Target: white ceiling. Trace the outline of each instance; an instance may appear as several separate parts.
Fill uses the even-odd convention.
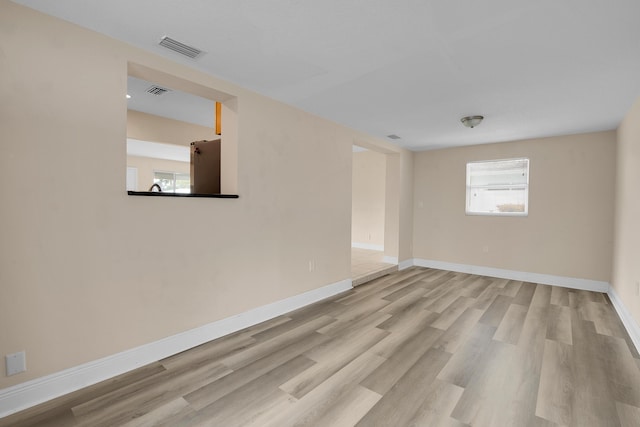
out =
[[[206,99],[198,96],[176,90],[175,89],[137,78],[129,76],[127,82],[127,94],[132,97],[127,100],[128,109],[133,110],[212,128],[215,128],[215,101]],[[170,90],[160,95],[156,95],[146,92],[151,86],[157,86]]]
[[[640,92],[640,0],[632,0],[386,0],[109,0],[16,0],[21,3],[170,58],[345,125],[382,138],[394,133],[402,138],[392,142],[411,149],[427,149],[611,129],[616,127]],[[156,45],[164,34],[208,52],[197,60],[187,59]],[[459,121],[462,116],[484,114],[485,122],[473,129],[464,128]]]

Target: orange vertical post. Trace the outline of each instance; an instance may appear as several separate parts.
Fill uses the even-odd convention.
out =
[[[215,106],[215,127],[216,135],[221,135],[221,103],[216,101]]]

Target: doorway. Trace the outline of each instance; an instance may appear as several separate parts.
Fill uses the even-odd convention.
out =
[[[391,257],[385,254],[385,241],[389,241],[388,232],[394,230],[386,223],[390,218],[388,211],[389,198],[387,182],[389,178],[388,173],[393,173],[394,168],[387,169],[388,155],[384,153],[354,145],[353,149],[352,184],[352,198],[351,269],[353,286],[359,285],[397,270],[397,258]]]

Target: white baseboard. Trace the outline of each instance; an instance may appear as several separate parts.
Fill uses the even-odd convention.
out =
[[[297,309],[348,290],[352,289],[352,281],[348,279],[269,304],[175,335],[91,362],[7,388],[0,390],[0,418],[25,409],[154,362],[226,335]]]
[[[414,265],[414,260],[412,259],[408,259],[398,263],[398,271],[401,271],[410,267]]]
[[[351,247],[352,245],[352,248],[366,249],[371,250],[381,251],[385,250],[383,245],[378,245],[367,243],[352,242]]]
[[[509,270],[487,267],[453,263],[440,261],[420,259],[413,259],[413,265],[425,267],[479,275],[509,279],[564,287],[606,293],[609,289],[609,283],[587,279],[569,277]]]
[[[609,297],[615,309],[623,323],[638,352],[640,352],[640,327],[633,317],[631,315],[622,302],[615,289],[611,286],[608,291]]]
[[[392,264],[398,264],[398,257],[384,256],[382,262]]]

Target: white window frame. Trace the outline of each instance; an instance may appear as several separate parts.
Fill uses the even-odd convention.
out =
[[[479,161],[468,162],[466,165],[466,194],[465,211],[466,215],[481,216],[517,216],[524,217],[528,216],[529,195],[530,159],[525,157],[521,157],[519,158],[514,158]],[[493,189],[497,190],[508,189],[515,187],[522,187],[524,184],[524,212],[492,212],[474,211],[470,210],[472,189]],[[526,160],[526,183],[500,184],[492,184],[471,186],[470,181],[470,170],[472,165],[481,163],[485,164],[490,163],[496,163],[510,161],[515,161],[519,160]]]

